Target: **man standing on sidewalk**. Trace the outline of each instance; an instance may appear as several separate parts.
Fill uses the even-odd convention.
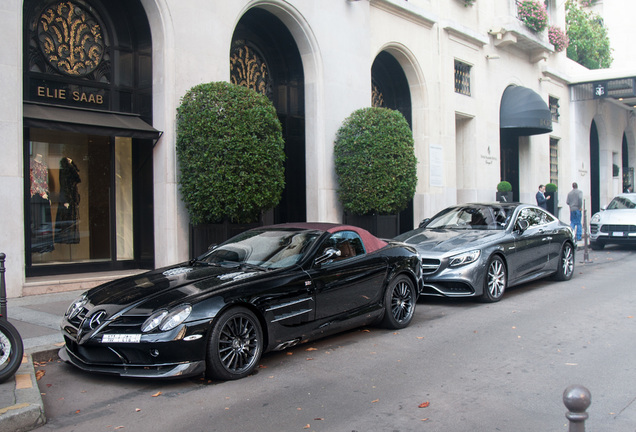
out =
[[[572,185],[572,190],[568,193],[566,202],[570,209],[570,224],[576,235],[576,242],[580,241],[582,237],[583,228],[581,222],[581,211],[583,204],[583,196],[582,191],[578,190],[578,185],[575,181]]]

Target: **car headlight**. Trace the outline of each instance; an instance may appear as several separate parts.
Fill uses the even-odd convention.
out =
[[[600,215],[600,213],[597,213],[593,215],[590,221],[592,223],[599,223],[601,218]]]
[[[467,252],[461,254],[455,255],[449,258],[449,266],[454,267],[468,264],[477,261],[480,255],[481,251],[479,250],[475,250]]]
[[[158,328],[162,331],[167,331],[176,327],[185,321],[189,316],[192,310],[191,305],[180,305],[169,311],[167,310],[160,310],[152,314],[142,325],[141,330],[144,334]]]
[[[70,320],[76,317],[88,301],[86,294],[85,292],[81,296],[71,303],[65,314],[68,319]]]

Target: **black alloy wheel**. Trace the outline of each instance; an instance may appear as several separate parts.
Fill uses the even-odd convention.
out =
[[[493,256],[490,260],[487,267],[487,272],[485,280],[483,293],[481,299],[482,301],[490,303],[499,301],[502,297],[507,287],[507,272],[506,265],[500,256]]]
[[[382,325],[387,328],[394,329],[401,329],[407,327],[412,320],[414,314],[417,298],[415,288],[413,282],[409,277],[402,275],[391,281],[386,291],[384,300],[385,310],[384,316],[382,321]]]
[[[571,280],[574,270],[574,252],[573,247],[570,243],[566,243],[563,247],[560,255],[558,267],[556,272],[554,275],[554,279],[561,281]]]
[[[250,310],[240,307],[227,310],[220,316],[211,332],[208,346],[206,374],[209,378],[223,380],[233,380],[242,378],[250,374],[258,364],[263,350],[263,338],[261,326],[257,317]]]

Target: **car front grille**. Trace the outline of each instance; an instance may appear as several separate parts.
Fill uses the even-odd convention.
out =
[[[618,232],[629,232],[636,233],[636,225],[603,225],[601,228],[601,232],[607,233]]]
[[[422,269],[422,273],[425,274],[430,274],[434,273],[439,269],[440,265],[440,260],[436,259],[431,259],[423,258],[421,259]]]

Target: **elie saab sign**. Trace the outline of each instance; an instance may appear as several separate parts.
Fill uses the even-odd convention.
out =
[[[30,100],[35,101],[58,104],[89,107],[106,109],[109,105],[109,94],[108,90],[89,87],[46,80],[38,80],[32,79],[30,87],[31,91]]]

